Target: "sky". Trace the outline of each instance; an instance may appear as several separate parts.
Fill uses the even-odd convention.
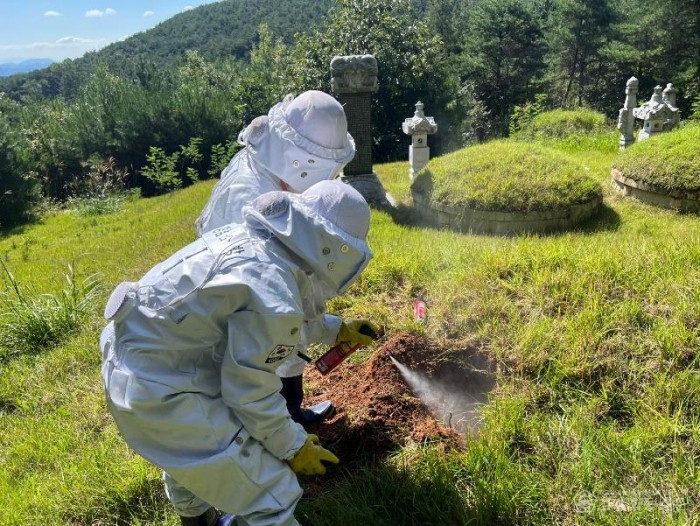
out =
[[[0,0],[0,62],[14,62],[35,58],[46,58],[58,61],[68,58],[77,58],[89,51],[96,50],[134,34],[150,29],[159,23],[181,12],[215,0],[40,0]]]

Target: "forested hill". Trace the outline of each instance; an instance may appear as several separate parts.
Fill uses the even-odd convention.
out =
[[[226,57],[245,58],[255,41],[259,24],[266,23],[275,37],[291,44],[295,33],[304,31],[315,25],[323,16],[332,4],[332,0],[224,0],[216,3],[207,4],[179,14],[144,32],[140,33],[74,60],[68,60],[38,71],[0,79],[0,92],[5,92],[17,99],[36,94],[51,97],[61,95],[71,99],[90,74],[97,63],[105,63],[113,72],[137,75],[153,65],[160,69],[178,65],[188,50],[196,50],[206,58],[211,60]]]
[[[113,44],[94,55],[110,63],[117,63],[124,57],[144,56],[162,63],[176,61],[184,55],[185,51],[192,49],[198,50],[206,59],[224,58],[233,55],[241,59],[247,54],[256,37],[258,26],[266,22],[274,36],[282,38],[288,43],[292,42],[294,34],[309,28],[325,13],[331,4],[331,0],[225,0],[181,13],[163,22],[149,31],[135,35],[124,41]]]

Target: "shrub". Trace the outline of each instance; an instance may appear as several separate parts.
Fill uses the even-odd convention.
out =
[[[612,165],[626,177],[667,190],[700,191],[700,154],[698,150],[700,143],[700,123],[693,122],[671,132],[658,135],[636,144],[620,153]]]
[[[208,173],[210,177],[218,177],[222,171],[226,168],[232,158],[241,147],[236,141],[228,141],[224,144],[217,144],[212,146],[211,155],[211,165]]]
[[[697,95],[693,100],[693,101],[691,105],[691,112],[690,119],[695,120],[700,120],[700,95]]]
[[[152,182],[157,192],[167,192],[181,187],[182,183],[179,173],[176,169],[180,154],[178,151],[169,156],[161,148],[151,146],[147,158],[148,164],[142,168],[141,174],[147,179]]]
[[[74,210],[81,216],[92,216],[109,214],[118,211],[126,200],[130,197],[131,193],[126,192],[122,193],[116,193],[103,196],[85,196],[69,197],[67,201],[67,209]]]
[[[192,182],[195,182],[199,180],[199,176],[202,170],[202,166],[203,155],[200,150],[202,139],[199,137],[192,137],[186,146],[181,144],[179,152],[180,174],[183,175]]]
[[[203,155],[200,151],[202,139],[198,137],[190,138],[188,145],[181,145],[177,151],[170,155],[166,154],[164,150],[158,147],[151,147],[147,158],[148,164],[142,169],[141,174],[147,179],[152,182],[157,192],[162,193],[181,188],[184,183],[192,183],[198,181],[202,168]]]
[[[546,106],[547,100],[547,94],[537,94],[534,101],[525,104],[521,106],[517,105],[514,108],[510,118],[509,131],[510,135],[514,135],[521,131],[530,127],[534,118],[542,114]]]
[[[424,195],[429,195],[434,203],[480,210],[522,212],[557,209],[588,201],[592,198],[602,196],[602,190],[599,184],[585,174],[585,169],[561,152],[536,144],[501,140],[463,149],[448,155],[431,160],[427,167],[419,173],[411,188]]]
[[[77,141],[82,132],[76,126],[74,112],[63,100],[58,99],[50,101],[30,103],[23,108],[22,115],[21,129],[27,140],[31,166],[36,173],[41,186],[41,194],[45,197],[65,199],[68,191],[67,187],[70,181],[83,170],[80,162],[88,157],[81,154]],[[90,122],[86,123],[86,134],[96,133]]]
[[[87,175],[77,174],[74,179],[69,185],[70,193],[68,200],[68,208],[75,210],[82,215],[100,215],[114,212],[119,209],[121,205],[129,195],[126,189],[126,183],[129,172],[116,166],[116,161],[113,157],[103,160],[98,157],[94,157],[82,164],[87,171]]]

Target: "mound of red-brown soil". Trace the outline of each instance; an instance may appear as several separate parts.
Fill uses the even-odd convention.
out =
[[[460,433],[439,423],[420,399],[413,394],[391,359],[392,357],[412,368],[428,371],[435,369],[436,352],[422,338],[409,334],[399,334],[386,343],[363,364],[344,363],[328,375],[323,376],[315,370],[305,375],[307,390],[305,405],[310,405],[323,400],[331,400],[336,408],[335,413],[323,423],[310,427],[309,431],[319,435],[322,444],[337,455],[346,468],[368,463],[381,458],[411,441],[440,441],[447,447],[461,447],[462,439]]]

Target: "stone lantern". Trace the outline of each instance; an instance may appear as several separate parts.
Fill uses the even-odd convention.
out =
[[[643,127],[639,134],[639,141],[644,140],[656,134],[668,131],[674,128],[678,123],[680,119],[678,109],[675,105],[676,93],[671,83],[662,94],[662,87],[658,85],[654,88],[654,93],[649,101],[645,103],[640,107],[633,110],[635,117],[644,121]]]
[[[405,119],[401,126],[404,133],[412,137],[412,143],[409,149],[410,176],[411,181],[419,171],[427,165],[430,157],[430,150],[427,143],[427,135],[436,133],[438,127],[433,117],[426,117],[424,113],[424,104],[419,101],[416,105],[416,110],[413,117]]]

